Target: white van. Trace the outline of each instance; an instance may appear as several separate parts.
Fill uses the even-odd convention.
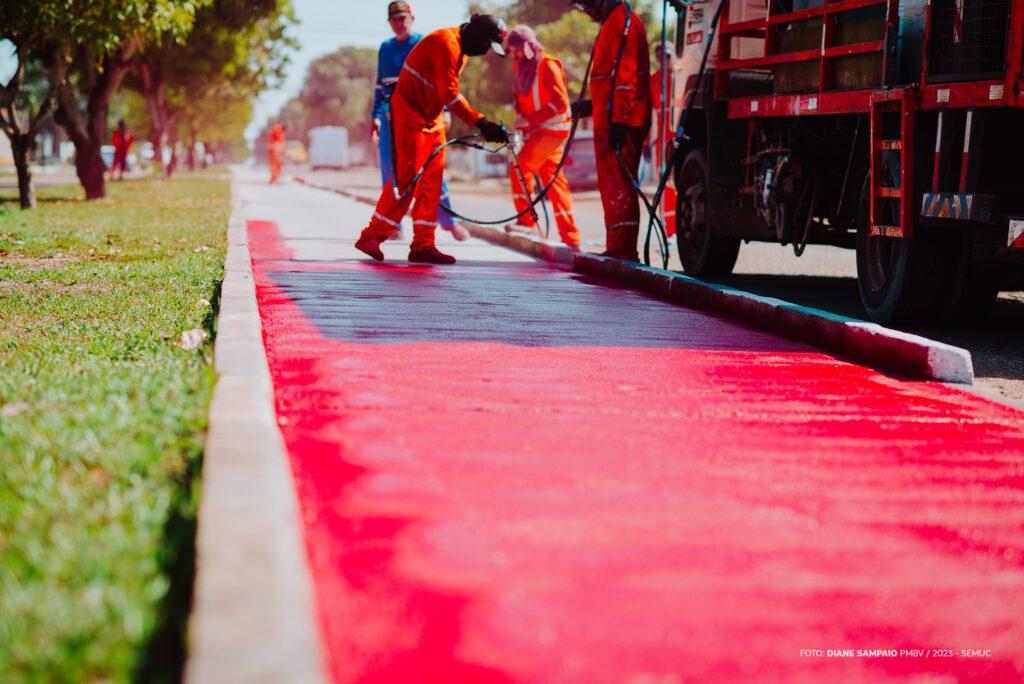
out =
[[[322,126],[308,130],[308,137],[309,144],[308,153],[308,162],[312,170],[316,170],[320,168],[333,168],[340,169],[350,166],[349,138],[347,128],[335,126]]]

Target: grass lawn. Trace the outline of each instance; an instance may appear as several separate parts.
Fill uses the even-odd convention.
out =
[[[109,184],[110,199],[86,203],[78,186],[39,187],[39,208],[24,213],[17,208],[15,191],[0,191],[0,682],[174,680],[183,656],[181,636],[191,592],[197,488],[207,409],[214,380],[209,340],[189,351],[176,344],[182,332],[201,327],[211,336],[223,265],[230,200],[229,182],[223,174],[209,172],[165,182],[142,180]]]

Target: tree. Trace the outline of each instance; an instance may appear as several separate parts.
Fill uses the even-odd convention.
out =
[[[42,124],[54,109],[58,91],[66,79],[70,33],[69,20],[64,16],[70,8],[70,0],[38,0],[34,3],[6,0],[0,0],[0,40],[7,40],[12,47],[16,70],[6,85],[0,85],[0,128],[9,138],[17,172],[20,206],[24,209],[34,207],[36,203],[30,165],[30,156]]]
[[[191,28],[197,10],[207,4],[209,0],[70,0],[78,27],[73,43],[71,76],[59,90],[55,119],[65,130],[76,149],[76,170],[88,200],[105,197],[105,165],[101,156],[101,148],[106,140],[110,102],[141,48],[168,35],[180,41]]]
[[[287,50],[295,44],[284,32],[294,20],[290,0],[214,0],[211,4],[198,11],[192,28],[182,41],[169,33],[143,47],[136,56],[125,84],[144,97],[150,115],[149,136],[159,161],[167,134],[175,138],[182,131],[194,146],[199,129],[188,121],[218,107],[231,108],[241,100],[253,97],[263,88],[276,86],[283,78],[288,59]],[[176,126],[180,117],[184,126]]]

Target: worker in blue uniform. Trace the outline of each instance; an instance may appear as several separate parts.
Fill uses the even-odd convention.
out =
[[[397,0],[388,4],[388,21],[395,35],[381,44],[378,56],[378,69],[373,110],[372,136],[378,147],[382,179],[382,186],[386,186],[393,173],[391,135],[388,119],[389,113],[388,95],[397,82],[408,54],[421,38],[421,34],[412,32],[414,16],[408,2]],[[469,238],[469,232],[443,209],[438,210],[438,222],[441,228],[450,232],[459,241]],[[450,208],[447,184],[442,180],[441,205]]]

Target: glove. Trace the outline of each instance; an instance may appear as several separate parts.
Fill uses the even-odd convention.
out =
[[[573,119],[579,119],[591,117],[593,113],[593,104],[592,100],[573,101],[571,105],[571,114]]]
[[[613,151],[620,151],[625,148],[628,140],[629,126],[625,123],[612,123],[609,135],[609,145]]]
[[[379,142],[379,138],[381,123],[378,119],[374,119],[371,126],[371,139],[374,144],[376,144]]]
[[[508,143],[509,139],[507,131],[501,125],[486,118],[482,118],[476,125],[483,136],[485,141],[491,143]]]

